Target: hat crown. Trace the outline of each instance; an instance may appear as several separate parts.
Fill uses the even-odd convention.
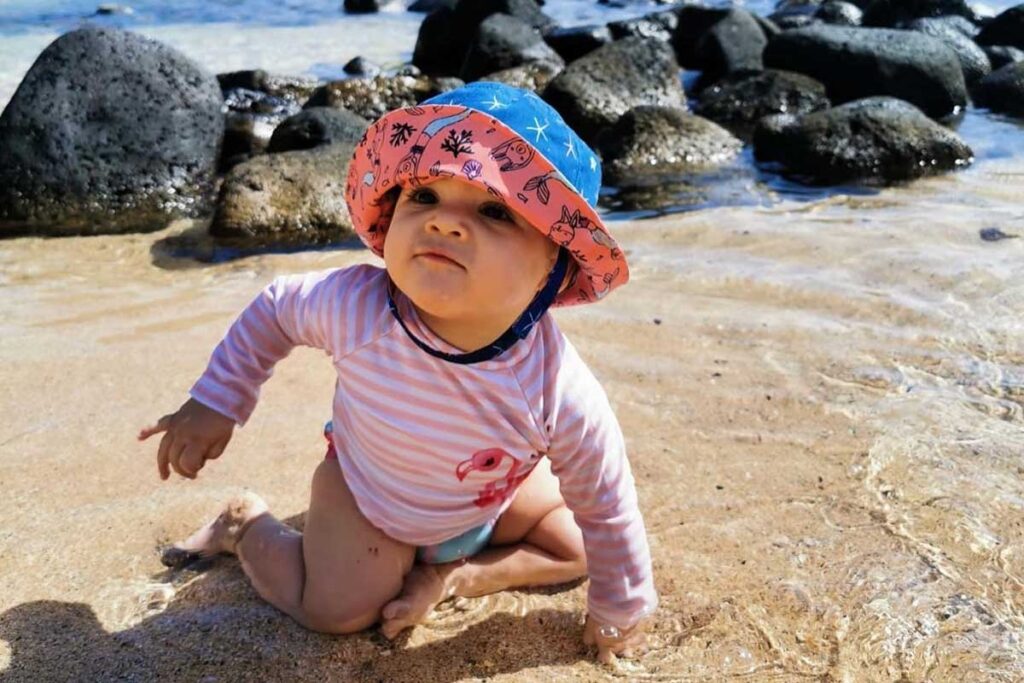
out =
[[[464,106],[493,117],[515,132],[552,164],[573,187],[592,207],[596,207],[601,181],[601,164],[595,153],[566,123],[557,111],[533,92],[494,82],[478,81],[428,99],[421,104]]]

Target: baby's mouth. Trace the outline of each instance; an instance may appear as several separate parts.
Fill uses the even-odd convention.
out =
[[[461,263],[448,253],[442,250],[432,249],[428,249],[417,253],[416,258],[425,260],[432,263],[447,265],[464,268]]]

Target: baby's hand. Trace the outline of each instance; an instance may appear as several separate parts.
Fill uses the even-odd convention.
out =
[[[600,624],[588,616],[585,623],[583,639],[585,644],[591,646],[596,645],[598,652],[598,660],[603,664],[610,665],[616,661],[616,656],[631,658],[636,655],[641,654],[646,647],[646,621],[642,620],[631,628],[623,631],[613,626]]]
[[[170,468],[183,477],[194,479],[207,460],[219,457],[229,443],[235,424],[233,420],[193,399],[189,399],[175,413],[163,416],[155,425],[144,428],[137,434],[140,442],[157,433],[165,432],[159,446],[157,459],[160,478],[166,480],[170,475]]]

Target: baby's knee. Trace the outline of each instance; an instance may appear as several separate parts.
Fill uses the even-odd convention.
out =
[[[303,608],[304,618],[304,626],[312,630],[323,633],[339,635],[356,633],[369,627],[378,621],[380,616],[381,606],[374,608],[344,605],[333,605],[320,601],[313,600],[309,601],[304,600]]]

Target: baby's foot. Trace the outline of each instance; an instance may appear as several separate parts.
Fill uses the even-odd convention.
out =
[[[199,529],[183,541],[175,544],[164,551],[161,558],[162,563],[168,567],[179,568],[189,564],[201,558],[211,557],[219,553],[234,553],[238,540],[248,523],[268,510],[266,503],[257,494],[246,492],[229,501],[222,512],[214,519]]]
[[[444,579],[441,572],[435,565],[416,564],[405,578],[402,590],[398,597],[385,605],[382,611],[381,633],[390,639],[395,638],[401,631],[424,621],[438,603],[450,596]]]

